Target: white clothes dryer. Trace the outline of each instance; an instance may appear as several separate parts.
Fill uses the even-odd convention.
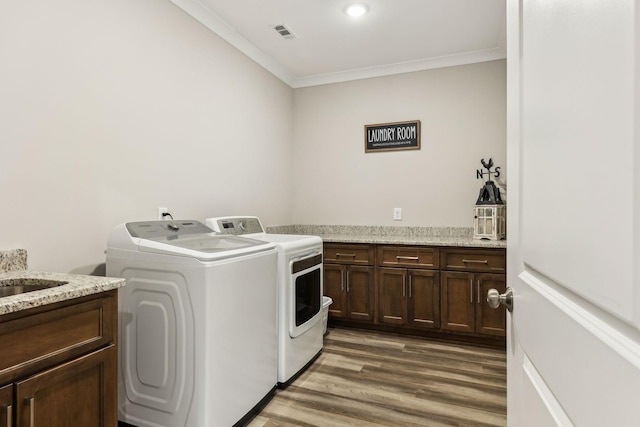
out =
[[[200,427],[204,426],[223,427],[242,425],[272,396],[277,384],[277,315],[276,311],[277,253],[274,244],[242,237],[218,235],[199,221],[148,221],[124,223],[115,228],[109,237],[107,253],[106,271],[108,276],[125,278],[128,284],[119,290],[119,381],[118,392],[119,420],[135,426]]]
[[[204,223],[217,232],[226,235],[239,235],[275,244],[278,252],[278,381],[280,388],[287,385],[318,357],[323,347],[322,301],[323,295],[323,250],[322,240],[319,236],[279,234],[266,233],[259,219],[251,216],[230,216],[206,219]]]

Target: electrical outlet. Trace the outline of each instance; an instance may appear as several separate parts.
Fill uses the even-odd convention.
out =
[[[401,221],[402,219],[402,208],[394,208],[393,213],[393,220],[397,221]]]
[[[163,214],[165,214],[169,212],[168,208],[164,207],[158,207],[158,219],[162,220],[166,218],[167,219],[169,218],[164,217]]]

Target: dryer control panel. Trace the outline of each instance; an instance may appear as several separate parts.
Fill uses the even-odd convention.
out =
[[[209,218],[205,220],[206,225],[211,228],[216,232],[223,234],[241,235],[248,234],[263,233],[264,230],[258,218],[256,217],[221,217],[219,218]]]

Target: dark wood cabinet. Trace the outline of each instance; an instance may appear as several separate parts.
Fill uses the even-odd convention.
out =
[[[419,329],[438,329],[440,320],[439,307],[439,274],[437,270],[439,263],[438,248],[415,246],[381,245],[376,248],[377,253],[379,306],[379,323],[384,324]]]
[[[0,316],[0,339],[3,345],[0,357],[0,407],[0,426],[29,427],[44,426],[71,427],[80,425],[90,427],[115,427],[117,423],[117,290],[102,293]]]
[[[463,272],[443,272],[441,276],[441,293],[442,297],[441,308],[442,318],[441,327],[446,330],[461,332],[475,332],[475,314],[473,280],[472,274]]]
[[[473,248],[457,248],[447,247],[440,250],[440,269],[450,271],[481,272],[499,273],[506,274],[506,253],[505,249]]]
[[[496,309],[491,309],[486,301],[487,294],[490,289],[494,288],[501,294],[506,293],[506,276],[503,274],[486,274],[476,273],[474,278],[481,297],[480,302],[476,307],[476,332],[485,335],[492,335],[506,337],[506,312],[504,306],[501,306]]]
[[[408,310],[406,296],[406,291],[407,271],[403,269],[389,268],[380,268],[378,271],[378,284],[380,307],[380,322],[384,324],[403,326],[407,324]]]
[[[344,282],[345,284],[344,276],[346,273],[346,266],[342,265],[323,263],[323,294],[332,298],[333,301],[329,308],[328,314],[330,318],[347,318],[347,303]]]
[[[506,314],[504,308],[491,309],[486,302],[486,296],[489,289],[496,288],[501,294],[506,290],[505,259],[504,249],[487,250],[461,249],[456,248],[450,250],[444,249],[441,255],[441,264],[449,270],[441,272],[441,329],[451,331],[505,337],[506,333]]]
[[[325,243],[323,247],[323,262],[333,264],[356,265],[373,265],[374,255],[374,246],[366,244],[337,244]]]
[[[379,310],[380,316],[380,323],[390,325],[403,326],[421,329],[437,329],[439,325],[439,287],[438,272],[431,270],[392,268],[378,268],[378,285],[380,306]]]
[[[0,427],[11,427],[14,425],[13,421],[15,418],[14,412],[13,385],[11,384],[0,388]]]
[[[113,393],[116,374],[116,347],[112,345],[108,347],[53,368],[16,383],[16,427],[52,426],[63,427],[88,426],[115,426],[117,422],[115,410],[117,396]]]
[[[506,314],[503,308],[491,309],[486,302],[488,289],[495,288],[502,294],[506,289],[506,250],[501,248],[456,247],[409,245],[324,243],[324,294],[334,299],[329,311],[330,318],[345,326],[358,326],[416,335],[456,339],[492,345],[504,345],[506,334]]]
[[[378,246],[377,251],[377,263],[379,267],[399,267],[429,269],[438,269],[439,264],[438,249],[431,247],[409,246]]]
[[[408,323],[410,327],[417,329],[436,329],[440,327],[440,289],[439,272],[430,270],[408,270],[409,285],[408,300]]]
[[[324,272],[323,289],[324,294],[332,298],[333,302],[329,308],[329,316],[333,319],[355,320],[365,322],[374,322],[374,298],[375,294],[374,269],[371,265],[373,258],[373,248],[369,245],[324,245]]]
[[[374,317],[374,271],[373,267],[356,266],[348,266],[345,273],[346,281],[347,309],[347,317],[354,320],[373,321]]]

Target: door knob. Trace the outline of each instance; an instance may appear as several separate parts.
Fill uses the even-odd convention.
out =
[[[490,307],[494,309],[498,308],[501,304],[505,305],[509,312],[512,312],[513,308],[513,291],[511,287],[507,287],[505,294],[500,294],[497,290],[493,288],[488,291],[487,296],[487,302]]]

